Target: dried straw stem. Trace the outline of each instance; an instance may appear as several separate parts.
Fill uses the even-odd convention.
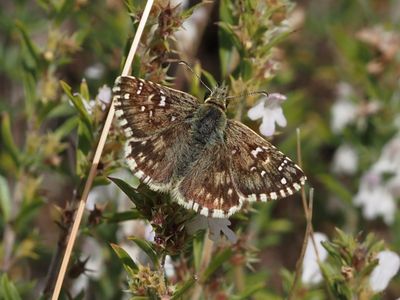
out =
[[[78,231],[84,211],[87,198],[96,175],[97,169],[106,140],[111,126],[115,111],[115,108],[112,102],[109,110],[95,153],[84,189],[76,213],[74,221],[63,258],[60,270],[58,274],[56,283],[51,300],[57,300],[59,296],[62,285],[70,258],[75,241],[77,237]],[[153,0],[148,0],[146,4],[145,8],[132,44],[121,75],[125,76],[129,75],[132,62],[135,54],[143,31],[153,4]]]

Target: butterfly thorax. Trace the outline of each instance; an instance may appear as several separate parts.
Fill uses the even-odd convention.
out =
[[[192,122],[192,132],[193,140],[200,145],[205,145],[210,143],[214,143],[217,141],[221,141],[223,137],[223,133],[226,126],[227,119],[225,113],[218,107],[212,104],[207,103],[200,105],[200,106],[195,113]]]

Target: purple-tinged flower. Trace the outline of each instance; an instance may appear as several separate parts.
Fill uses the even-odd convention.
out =
[[[398,272],[400,268],[400,258],[398,254],[389,250],[385,250],[378,253],[377,257],[379,260],[379,262],[372,272],[369,280],[371,288],[374,292],[381,292],[386,289],[390,281]]]
[[[261,125],[259,129],[261,134],[265,136],[272,136],[275,131],[275,122],[281,127],[285,127],[287,125],[287,121],[283,113],[281,105],[288,97],[278,93],[272,93],[267,96],[263,97],[257,104],[248,111],[248,117],[252,120],[262,119]]]

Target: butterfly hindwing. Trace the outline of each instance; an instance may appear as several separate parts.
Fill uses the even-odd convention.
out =
[[[229,168],[231,162],[230,158],[226,156],[227,150],[224,143],[219,143],[210,146],[203,150],[202,154],[199,158],[190,168],[183,178],[177,185],[173,191],[173,194],[179,203],[188,209],[192,209],[206,216],[217,217],[217,218],[228,217],[240,209],[242,205],[242,199],[236,191]]]
[[[228,120],[226,131],[226,143],[231,155],[231,169],[233,180],[238,191],[249,201],[264,201],[287,197],[300,189],[306,178],[302,170],[286,156],[272,145],[242,123],[232,120]]]
[[[131,76],[121,76],[116,79],[114,89],[113,87],[115,109],[121,125],[124,130],[127,137],[139,140],[153,135],[162,131],[166,128],[182,121],[197,108],[199,104],[196,98],[186,93],[179,91],[148,81]]]

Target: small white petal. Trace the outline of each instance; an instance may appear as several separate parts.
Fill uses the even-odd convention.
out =
[[[283,111],[281,107],[278,107],[274,109],[274,117],[277,124],[281,127],[285,127],[287,125],[287,121],[283,113]]]
[[[103,86],[99,88],[97,98],[102,102],[107,104],[111,102],[112,95],[112,91],[111,88],[106,85],[103,85]]]
[[[341,174],[346,174],[350,175],[354,174],[357,170],[358,166],[358,154],[352,146],[346,144],[342,144],[336,151],[333,158],[332,170],[336,173]]]
[[[256,120],[262,118],[264,115],[264,101],[260,101],[260,102],[250,109],[249,109],[248,113],[248,117],[252,120]]]
[[[274,134],[275,130],[275,120],[271,118],[263,118],[263,120],[259,129],[261,134],[262,134],[265,136],[271,136]]]
[[[175,276],[175,267],[174,267],[172,259],[170,255],[166,255],[165,259],[164,270],[167,277],[167,278],[171,278]]]
[[[398,254],[389,250],[385,250],[378,253],[377,258],[379,259],[379,263],[372,272],[370,278],[370,283],[371,289],[375,292],[380,292],[385,290],[391,279],[396,275],[399,270],[400,266],[400,258]]]
[[[304,257],[303,263],[302,282],[309,285],[317,284],[323,280],[318,263],[317,258],[314,247],[311,237],[310,237],[307,244],[306,251]],[[328,240],[327,236],[323,233],[315,232],[314,237],[316,244],[317,249],[321,262],[327,259],[328,254],[326,250],[320,242]]]

